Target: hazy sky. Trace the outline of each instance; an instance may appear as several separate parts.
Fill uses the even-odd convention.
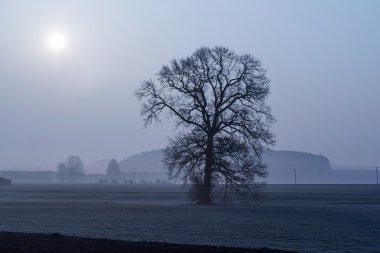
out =
[[[189,56],[197,47],[221,45],[229,47],[239,53],[250,53],[260,58],[271,80],[271,92],[269,103],[277,120],[273,128],[277,141],[275,149],[297,150],[327,155],[332,163],[352,165],[358,164],[371,165],[380,160],[380,1],[263,1],[203,1],[155,1],[96,1],[92,0],[38,1],[0,0],[0,169],[24,165],[55,168],[56,163],[71,154],[79,155],[88,164],[103,158],[124,158],[131,154],[166,146],[167,137],[174,135],[172,125],[168,122],[144,129],[142,119],[139,115],[140,107],[133,93],[144,79],[153,78],[162,65],[174,58]],[[59,31],[67,37],[67,47],[60,52],[52,52],[46,44],[46,37],[54,31]]]

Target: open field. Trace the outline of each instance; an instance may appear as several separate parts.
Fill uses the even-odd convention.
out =
[[[263,202],[247,206],[236,205],[232,206],[217,205],[213,206],[196,206],[187,200],[186,192],[178,186],[172,185],[84,185],[17,185],[0,187],[0,231],[51,233],[57,232],[66,235],[129,240],[139,240],[177,243],[253,247],[266,247],[305,252],[380,252],[380,185],[267,185],[264,194]]]

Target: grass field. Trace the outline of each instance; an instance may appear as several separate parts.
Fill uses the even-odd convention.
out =
[[[232,205],[196,206],[187,199],[186,193],[181,187],[174,185],[100,185],[81,184],[83,185],[17,185],[0,187],[0,231],[52,233],[56,232],[68,235],[129,240],[140,240],[176,243],[255,247],[266,247],[307,252],[380,252],[380,186],[376,185],[267,185],[263,193],[262,202],[248,206]]]

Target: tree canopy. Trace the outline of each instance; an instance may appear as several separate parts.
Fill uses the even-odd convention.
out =
[[[165,114],[170,118],[174,119],[180,132],[169,144],[165,151],[164,161],[171,177],[181,179],[196,186],[196,198],[200,204],[211,204],[211,190],[223,190],[223,196],[238,196],[245,199],[249,196],[253,196],[257,189],[256,177],[266,177],[266,167],[262,162],[261,155],[264,150],[274,143],[274,138],[269,128],[274,121],[270,108],[266,103],[266,99],[269,93],[269,81],[259,59],[247,54],[240,55],[225,47],[217,47],[211,48],[203,47],[196,50],[191,56],[177,60],[175,59],[168,65],[164,65],[158,73],[157,81],[145,80],[136,92],[137,97],[142,101],[142,108],[141,113],[145,118],[145,125],[162,120],[160,115]]]

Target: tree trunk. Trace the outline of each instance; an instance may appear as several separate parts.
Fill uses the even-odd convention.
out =
[[[212,177],[213,157],[213,137],[208,137],[206,152],[206,158],[204,175],[203,184],[201,185],[200,194],[198,202],[198,204],[204,205],[208,205],[212,204],[211,199],[211,181]]]

